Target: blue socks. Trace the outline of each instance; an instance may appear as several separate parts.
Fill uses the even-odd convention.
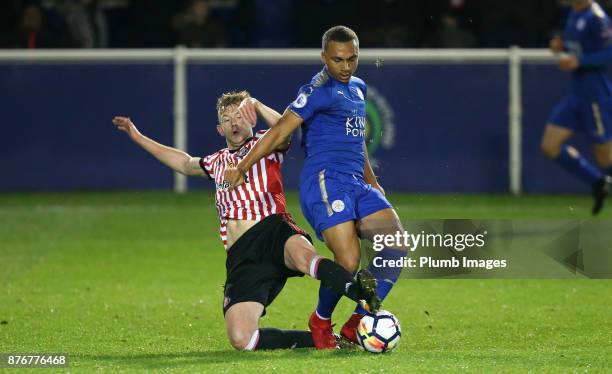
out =
[[[342,295],[338,293],[332,289],[321,284],[319,290],[319,295],[318,304],[316,310],[319,317],[323,319],[330,319],[332,315],[333,311],[338,303]]]
[[[585,182],[591,185],[598,181],[604,177],[602,171],[591,163],[570,146],[564,145],[559,156],[554,160],[564,168]]]

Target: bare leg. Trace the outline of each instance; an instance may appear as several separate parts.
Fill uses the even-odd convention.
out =
[[[247,351],[271,349],[282,349],[297,348],[314,347],[310,332],[305,331],[282,330],[271,328],[260,329],[258,326],[259,319],[265,307],[261,304],[256,302],[241,302],[230,307],[227,311],[225,317],[228,334],[232,346],[238,350]]]
[[[348,221],[327,229],[322,232],[326,245],[333,253],[335,258],[335,262],[342,266],[349,272],[354,272],[358,269],[361,255],[357,231],[354,221]]]
[[[608,175],[612,175],[612,142],[601,144],[593,144],[593,152],[599,167],[606,171]]]
[[[563,146],[568,140],[574,136],[573,131],[553,124],[546,124],[545,131],[541,143],[541,150],[544,155],[548,158],[552,160],[556,159],[561,152]],[[572,149],[576,149],[572,147]]]
[[[256,345],[257,341],[252,341],[254,334],[259,328],[258,323],[260,317],[265,307],[261,304],[256,302],[242,302],[233,305],[228,309],[225,315],[228,336],[231,344],[236,350],[254,350]]]

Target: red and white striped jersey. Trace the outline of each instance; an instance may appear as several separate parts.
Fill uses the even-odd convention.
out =
[[[200,165],[205,172],[216,183],[215,202],[220,222],[220,237],[227,251],[227,223],[229,219],[246,220],[260,220],[272,214],[285,212],[286,206],[282,183],[281,168],[285,152],[281,151],[275,151],[252,166],[245,176],[245,183],[230,192],[229,184],[224,178],[225,170],[230,166],[235,166],[268,130],[262,130],[255,133],[254,137],[246,141],[244,145],[236,150],[223,149],[200,159]]]

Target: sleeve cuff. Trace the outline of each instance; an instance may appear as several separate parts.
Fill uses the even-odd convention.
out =
[[[204,164],[204,159],[202,158],[200,158],[199,163],[200,166],[205,173],[208,177],[208,178],[212,180],[213,179],[209,172],[207,170]]]
[[[289,111],[303,120],[305,120],[303,116],[295,111],[291,106],[288,106],[287,109]]]

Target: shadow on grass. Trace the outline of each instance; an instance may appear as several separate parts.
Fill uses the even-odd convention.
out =
[[[111,365],[135,367],[150,369],[172,368],[189,365],[208,364],[222,364],[247,362],[289,360],[293,361],[314,359],[319,360],[345,358],[364,353],[357,350],[343,350],[319,352],[312,349],[295,349],[287,350],[252,352],[241,352],[228,350],[224,351],[192,352],[163,353],[155,354],[93,355],[82,354],[74,356],[73,362],[81,362],[85,367],[89,363],[94,363],[102,366],[106,363]]]

